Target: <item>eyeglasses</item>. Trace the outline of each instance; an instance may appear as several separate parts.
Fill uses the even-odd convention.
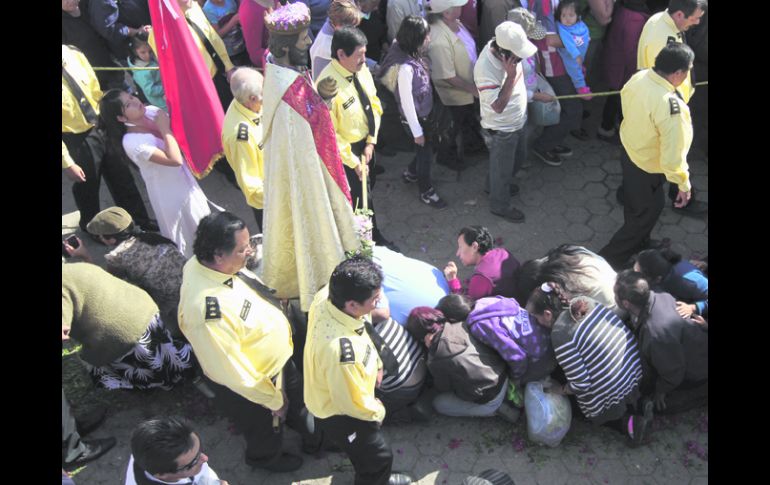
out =
[[[188,464],[181,467],[177,469],[174,473],[177,473],[186,472],[194,468],[199,462],[201,458],[202,454],[202,448],[199,448],[199,450],[195,458]]]

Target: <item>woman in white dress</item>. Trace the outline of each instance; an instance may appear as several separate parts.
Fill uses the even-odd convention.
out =
[[[115,89],[106,92],[100,103],[100,114],[110,142],[115,150],[124,150],[129,159],[137,165],[147,188],[149,199],[158,221],[161,234],[175,242],[187,259],[191,256],[195,233],[200,219],[211,213],[207,199],[189,170],[170,127],[170,118],[166,112],[155,106],[145,106],[139,99],[124,91]]]

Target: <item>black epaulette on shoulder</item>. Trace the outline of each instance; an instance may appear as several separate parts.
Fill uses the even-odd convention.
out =
[[[339,339],[340,347],[340,363],[355,363],[355,354],[353,349],[352,342],[347,338],[343,337]]]
[[[246,123],[242,122],[238,124],[238,128],[237,139],[243,141],[248,141],[249,136],[248,135],[248,126]]]
[[[675,97],[669,97],[670,114],[673,115],[677,115],[681,113],[681,108],[678,101]]]

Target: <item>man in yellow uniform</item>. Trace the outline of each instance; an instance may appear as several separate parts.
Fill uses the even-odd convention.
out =
[[[639,40],[637,51],[637,69],[651,69],[655,62],[656,57],[666,44],[670,42],[685,43],[684,34],[693,26],[698,25],[707,8],[707,0],[671,0],[667,10],[651,16],[645,24]],[[707,212],[707,204],[695,200],[695,190],[691,201],[686,206],[679,208],[675,207],[675,211],[684,215],[698,216]],[[692,83],[692,77],[690,73],[678,89],[682,96],[685,103],[689,103],[695,89]],[[669,198],[673,201],[676,197],[677,191],[673,183],[669,188]]]
[[[178,4],[187,21],[192,37],[198,48],[209,70],[222,106],[226,111],[233,98],[229,87],[229,80],[234,70],[234,66],[229,57],[224,43],[219,35],[209,22],[197,1],[193,0],[178,0]],[[148,42],[154,51],[157,51],[153,30],[149,35]]]
[[[328,103],[340,153],[349,185],[354,209],[362,207],[362,170],[367,169],[368,195],[368,208],[374,211],[371,191],[376,181],[376,168],[375,147],[383,110],[370,72],[366,64],[366,53],[367,37],[356,27],[344,27],[335,31],[332,40],[332,61],[318,74],[316,86],[319,93]],[[392,247],[392,243],[383,237],[378,228],[375,214],[373,221],[373,238],[378,244]],[[362,155],[366,163],[362,164]]]
[[[215,393],[215,405],[231,418],[246,440],[245,462],[251,466],[277,472],[288,472],[298,469],[303,462],[300,457],[282,451],[282,428],[278,420],[285,421],[303,436],[303,449],[316,446],[314,438],[308,431],[303,418],[302,379],[291,359],[293,348],[291,325],[268,289],[257,280],[243,272],[245,262],[252,252],[248,229],[243,221],[231,213],[224,212],[208,215],[200,221],[194,245],[194,255],[184,267],[178,314],[179,327],[191,344],[209,385]]]
[[[621,92],[622,110],[625,115],[620,128],[620,136],[622,144],[621,161],[625,191],[624,224],[599,253],[616,269],[626,266],[629,258],[648,245],[650,234],[656,223],[665,203],[663,184],[667,180],[679,189],[674,203],[675,207],[684,207],[692,197],[688,163],[686,157],[692,141],[693,132],[689,109],[677,88],[683,84],[692,66],[694,55],[690,47],[681,43],[670,43],[663,48],[656,58],[654,68],[638,72],[626,83]]]
[[[355,469],[355,485],[409,484],[412,479],[405,475],[391,472],[393,457],[391,448],[380,428],[385,415],[385,407],[375,396],[375,387],[380,384],[382,377],[382,361],[371,335],[377,335],[367,317],[377,305],[381,295],[382,272],[376,264],[365,258],[351,258],[340,263],[333,271],[329,284],[317,293],[310,308],[308,330],[304,353],[304,396],[309,411],[315,418],[315,424],[329,441],[338,446],[347,454]]]
[[[238,184],[246,199],[247,204],[252,207],[260,232],[262,229],[264,188],[263,190],[264,172],[262,150],[260,146],[262,138],[261,115],[263,76],[253,68],[242,67],[237,69],[231,78],[230,86],[234,98],[227,111],[223,122],[222,141],[225,155],[235,174]]]
[[[104,133],[94,127],[97,121],[99,108],[98,104],[103,94],[100,89],[98,80],[93,70],[83,53],[74,47],[62,45],[62,169],[74,183],[72,190],[76,205],[80,213],[80,227],[85,232],[87,223],[100,211],[99,189],[101,176],[104,178],[116,204],[129,212],[136,223],[146,230],[158,231],[158,226],[149,217],[128,165],[122,162],[119,154],[107,149],[107,141]]]

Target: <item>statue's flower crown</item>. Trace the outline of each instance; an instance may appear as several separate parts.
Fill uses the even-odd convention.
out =
[[[308,28],[311,20],[309,8],[303,3],[299,2],[295,3],[289,3],[267,13],[264,19],[267,28],[272,34],[287,35],[294,35]]]

